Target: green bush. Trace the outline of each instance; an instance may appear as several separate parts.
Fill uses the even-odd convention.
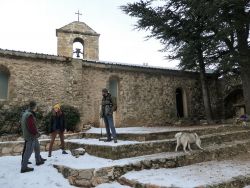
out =
[[[23,113],[27,108],[28,110],[28,105],[25,105],[21,106],[14,106],[7,110],[0,109],[1,118],[0,119],[0,134],[20,134],[21,132],[21,124],[20,126],[21,117]],[[42,113],[39,109],[36,113],[36,117],[38,126],[38,128],[40,124],[43,116],[42,117]]]
[[[80,115],[78,109],[72,106],[68,105],[62,105],[61,108],[63,112],[65,117],[66,129],[69,131],[75,131],[77,123],[81,122],[80,121]],[[49,112],[45,117],[44,116],[43,123],[46,128],[46,132],[49,132],[50,128],[50,121],[52,113],[53,112]]]

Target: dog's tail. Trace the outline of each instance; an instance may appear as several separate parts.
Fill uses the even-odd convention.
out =
[[[182,132],[179,132],[175,134],[175,138],[177,138],[181,136],[182,134]]]
[[[196,134],[198,133],[194,133],[195,137],[198,138],[200,137]]]

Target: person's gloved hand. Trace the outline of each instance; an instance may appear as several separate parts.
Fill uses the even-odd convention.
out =
[[[35,136],[37,137],[35,138],[38,138],[42,135],[38,132]]]

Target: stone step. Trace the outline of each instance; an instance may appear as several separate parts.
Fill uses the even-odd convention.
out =
[[[67,148],[72,148],[85,147],[88,153],[101,157],[113,159],[117,159],[136,156],[145,155],[164,152],[174,151],[176,143],[175,139],[167,139],[167,140],[139,142],[135,144],[128,144],[124,145],[122,144],[112,145],[112,146],[108,143],[102,145],[84,144],[80,144],[72,142],[66,142]],[[249,136],[250,130],[246,129],[232,132],[216,133],[217,134],[207,135],[201,136],[202,146],[204,146],[209,144],[222,143],[226,141],[245,139]],[[7,142],[0,142],[0,156],[16,155],[20,155],[22,153],[24,141],[9,141]],[[41,151],[48,151],[50,139],[39,139]],[[56,139],[54,144],[53,149],[54,150],[60,149],[60,140]],[[79,138],[79,134],[69,135],[69,138]]]
[[[104,183],[111,182],[118,179],[123,175],[133,170],[138,171],[145,169],[173,168],[180,167],[202,162],[216,160],[223,160],[230,159],[235,156],[247,153],[250,147],[250,139],[246,140],[236,141],[230,142],[226,142],[220,145],[207,146],[204,150],[198,150],[188,154],[181,152],[164,153],[145,156],[134,158],[126,159],[128,163],[124,163],[121,165],[112,165],[105,167],[100,168],[82,169],[71,168],[70,165],[66,166],[62,165],[54,165],[63,176],[69,180],[70,184],[77,186],[89,187]],[[81,160],[80,158],[75,160]],[[74,161],[71,162],[74,163]]]
[[[224,160],[226,161],[210,161],[172,169],[157,169],[136,171],[132,171],[124,175],[118,180],[121,184],[126,185],[133,187],[158,188],[162,188],[166,187],[171,188],[195,188],[199,187],[206,188],[242,188],[250,183],[250,176],[249,172],[250,166],[250,161]]]
[[[167,140],[153,141],[148,141],[130,144],[118,145],[109,145],[109,142],[105,145],[97,145],[85,143],[77,143],[77,140],[71,141],[67,141],[67,147],[72,149],[81,147],[85,149],[89,154],[104,158],[114,159],[113,160],[138,156],[154,154],[154,153],[171,152],[175,150],[176,144],[176,139],[165,139]],[[226,142],[245,139],[250,138],[250,130],[238,130],[240,131],[227,132],[217,133],[201,136],[202,146],[203,147],[208,145],[219,144]],[[194,145],[190,146],[194,149],[198,148]],[[179,150],[183,149],[179,146]]]
[[[174,138],[175,134],[181,131],[188,132],[195,132],[199,135],[203,135],[215,133],[233,131],[240,130],[242,130],[247,129],[241,126],[235,126],[226,124],[226,125],[203,126],[199,126],[179,127],[171,127],[161,128],[158,132],[157,129],[153,131],[153,127],[148,127],[148,129],[152,128],[152,131],[146,131],[141,133],[137,133],[136,128],[134,133],[132,128],[132,130],[127,132],[123,130],[121,129],[123,128],[117,128],[118,138],[121,140],[132,140],[141,141],[160,140]],[[104,129],[103,127],[101,132],[101,128],[94,128],[95,131],[91,131],[91,129],[82,134],[83,138],[97,138],[104,137],[105,135],[105,127]]]
[[[233,177],[232,180],[231,180],[214,185],[201,186],[197,187],[185,187],[187,186],[179,187],[178,188],[244,188],[249,188],[250,186],[244,187],[245,185],[249,185],[250,183],[250,175],[248,175],[244,176],[240,175],[241,176]],[[129,180],[122,178],[118,181],[122,184],[128,185],[130,187],[150,188],[177,188],[176,186],[167,186],[169,187],[164,186],[160,186],[153,184],[147,184],[139,182],[133,180]]]

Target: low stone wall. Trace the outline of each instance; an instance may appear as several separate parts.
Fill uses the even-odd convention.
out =
[[[0,145],[0,156],[12,156],[21,155],[23,150],[24,145],[24,141],[14,141],[12,142],[1,142]],[[50,140],[48,139],[46,140],[40,140],[40,150],[43,151],[48,151],[49,147]],[[57,150],[60,149],[60,140],[56,139],[53,146],[53,150]]]
[[[104,183],[110,182],[118,179],[123,183],[127,183],[125,179],[119,178],[127,172],[134,170],[138,171],[144,169],[172,168],[189,165],[202,162],[214,160],[222,160],[229,159],[235,156],[242,154],[247,153],[248,149],[250,146],[250,140],[246,140],[236,144],[232,142],[227,145],[207,148],[205,151],[195,151],[190,154],[186,154],[182,153],[174,157],[157,158],[148,160],[143,160],[135,163],[131,163],[123,166],[114,166],[97,169],[83,169],[85,170],[72,169],[68,167],[59,165],[53,165],[59,172],[63,174],[64,177],[68,179],[71,185],[82,187],[93,187],[99,184]]]
[[[22,137],[17,137],[17,135],[12,135],[14,136],[7,136],[1,137],[0,146],[0,156],[13,156],[22,154],[24,143],[24,141]],[[43,151],[48,151],[50,140],[48,135],[42,135],[41,137],[44,139],[39,139],[40,145],[40,150]],[[82,138],[82,133],[74,133],[72,134],[66,134],[65,137],[67,139],[77,139]],[[58,139],[56,139],[54,144],[53,146],[53,150],[61,149],[60,148],[60,140]],[[8,140],[12,140],[13,141],[10,141]]]
[[[24,140],[23,137],[17,134],[13,134],[13,135],[0,136],[0,142],[15,141],[22,141]],[[83,138],[84,133],[83,132],[80,132],[76,133],[68,133],[64,134],[65,139],[76,139]],[[50,136],[45,134],[42,134],[40,138],[41,139],[50,139]]]

